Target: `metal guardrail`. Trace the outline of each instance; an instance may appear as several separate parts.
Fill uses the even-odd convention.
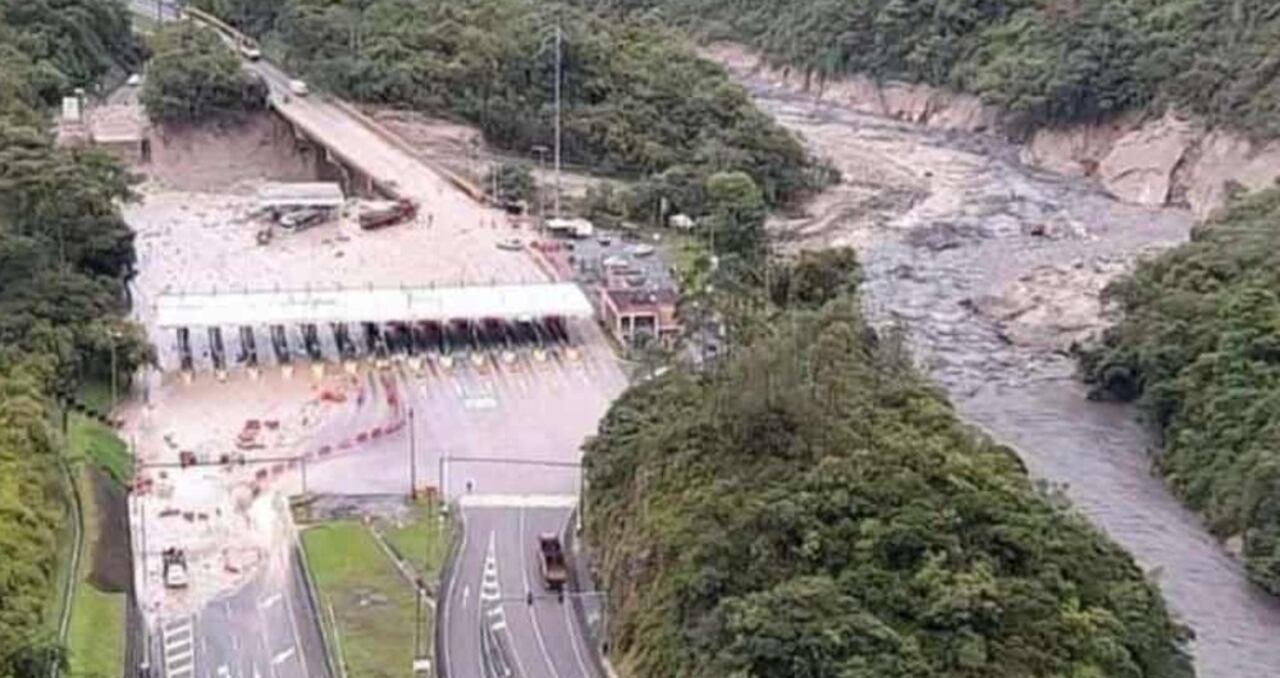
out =
[[[74,528],[74,534],[71,558],[66,577],[62,585],[62,608],[59,615],[58,640],[65,648],[78,578],[80,561],[83,549],[83,509],[78,485],[64,454],[59,461],[64,480],[68,484],[71,508],[74,518],[71,523]],[[50,669],[50,678],[57,678],[60,673],[59,663],[53,662]]]
[[[305,551],[300,544],[295,542],[292,546],[294,565],[301,572],[303,585],[306,596],[309,615],[316,625],[327,672],[331,678],[345,678],[345,667],[335,666],[335,661],[329,645],[329,639],[324,631],[324,625],[321,619],[321,610],[315,583]]]

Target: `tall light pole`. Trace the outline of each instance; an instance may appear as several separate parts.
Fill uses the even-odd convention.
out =
[[[556,31],[556,77],[554,90],[555,94],[555,154],[554,158],[555,168],[555,201],[554,205],[556,218],[561,217],[561,177],[562,151],[561,144],[562,136],[561,113],[562,108],[561,97],[562,63],[562,34],[559,15],[557,16]]]

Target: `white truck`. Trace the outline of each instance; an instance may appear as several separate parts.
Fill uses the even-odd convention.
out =
[[[578,238],[590,238],[594,233],[594,226],[590,220],[579,218],[555,218],[547,220],[546,225],[547,230],[562,235]]]

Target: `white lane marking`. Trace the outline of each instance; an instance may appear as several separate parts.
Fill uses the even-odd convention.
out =
[[[294,642],[293,648],[301,648],[302,645],[293,606],[289,597],[283,597]],[[298,664],[302,667],[302,673],[304,678],[309,678],[309,670],[307,666],[307,662],[300,655]]]
[[[272,663],[276,665],[280,664],[292,657],[293,657],[296,652],[296,648],[292,646],[272,657]]]
[[[508,627],[507,626],[505,619],[499,619],[491,623],[490,628],[495,632],[499,631]]]
[[[556,669],[552,660],[539,624],[535,609],[535,605],[526,605],[527,612],[533,627],[536,640],[551,675],[555,678],[559,678],[559,674]],[[522,575],[526,592],[531,592],[532,590],[529,578],[529,571],[526,549],[523,544],[519,544],[519,550],[521,554]],[[517,533],[523,540],[525,520],[525,510],[522,506],[518,512],[519,527]]]
[[[231,637],[231,643],[234,651],[240,651],[240,642],[238,636],[233,634]]]
[[[464,610],[467,607],[470,595],[470,589],[469,585],[464,585],[461,596],[462,598],[462,606]]]
[[[490,531],[489,543],[482,569],[482,578],[479,599],[486,602],[501,601],[501,587],[499,579],[496,558],[495,532]]]
[[[260,609],[265,609],[280,603],[283,597],[279,592],[257,602]]]
[[[589,678],[592,674],[587,667],[583,653],[579,646],[579,641],[582,640],[579,632],[580,630],[575,622],[572,618],[569,611],[569,605],[567,602],[561,606],[563,611],[568,632],[570,636],[570,641],[581,675],[585,678]],[[585,639],[581,642],[585,643]]]
[[[165,624],[162,630],[164,672],[167,678],[189,678],[194,675],[194,642],[193,621],[190,617]]]

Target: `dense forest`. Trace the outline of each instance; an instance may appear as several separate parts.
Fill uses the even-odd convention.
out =
[[[303,0],[251,3],[240,0],[202,0],[201,4],[250,29],[273,26],[265,42],[283,44],[286,63],[318,85],[358,101],[408,107],[464,120],[477,125],[495,146],[531,156],[534,146],[553,147],[557,16],[562,26],[563,147],[565,160],[603,173],[645,177],[667,171],[701,180],[718,171],[743,171],[752,177],[771,206],[788,202],[827,180],[827,171],[813,166],[799,142],[754,107],[745,91],[731,82],[719,67],[694,55],[681,35],[652,20],[614,21],[574,7],[517,0],[370,0],[363,2]],[[703,205],[667,202],[670,209],[699,214]],[[697,199],[699,192],[684,192],[680,196]]]
[[[1015,126],[1028,126],[1088,120],[1125,110],[1161,107],[1167,103],[1260,136],[1280,136],[1280,71],[1277,67],[1275,46],[1280,40],[1280,5],[1270,0],[724,0],[577,0],[578,4],[644,12],[657,8],[663,17],[715,38],[742,42],[759,50],[773,62],[821,78],[850,73],[946,86],[977,94],[1012,113]]]
[[[141,100],[152,119],[167,122],[201,122],[210,120],[234,118],[245,112],[264,109],[266,103],[267,87],[260,77],[242,68],[240,58],[226,47],[216,33],[191,23],[162,28],[148,40],[153,55],[149,63]]]
[[[1083,364],[1097,396],[1140,401],[1162,434],[1163,448],[1155,464],[1176,493],[1205,516],[1211,529],[1222,538],[1239,538],[1250,576],[1269,590],[1280,595],[1280,189],[1272,189],[1240,200],[1223,214],[1198,229],[1191,242],[1139,266],[1133,276],[1113,285],[1108,292],[1123,309],[1124,319],[1106,333],[1101,346],[1085,354]]]
[[[63,490],[57,474],[59,442],[50,424],[56,395],[69,393],[83,376],[102,372],[110,341],[119,342],[122,372],[128,370],[146,354],[134,331],[116,324],[124,307],[123,287],[134,266],[132,235],[119,216],[116,202],[128,196],[126,177],[119,167],[100,153],[57,150],[48,131],[47,108],[75,87],[89,88],[115,64],[133,66],[140,49],[132,37],[128,14],[120,4],[101,0],[0,0],[0,677],[48,676],[50,664],[64,660],[51,615],[57,542],[65,516]]]
[[[1065,499],[1035,489],[1014,454],[961,425],[949,404],[913,368],[899,339],[869,329],[855,309],[852,257],[837,252],[810,256],[776,273],[768,296],[787,307],[769,306],[754,339],[744,341],[715,369],[698,373],[679,369],[632,388],[612,407],[586,450],[588,537],[602,548],[600,571],[609,597],[612,656],[625,674],[637,678],[679,676],[907,678],[1082,676],[1190,676],[1180,629],[1171,622],[1158,593],[1128,555],[1066,507]]]

